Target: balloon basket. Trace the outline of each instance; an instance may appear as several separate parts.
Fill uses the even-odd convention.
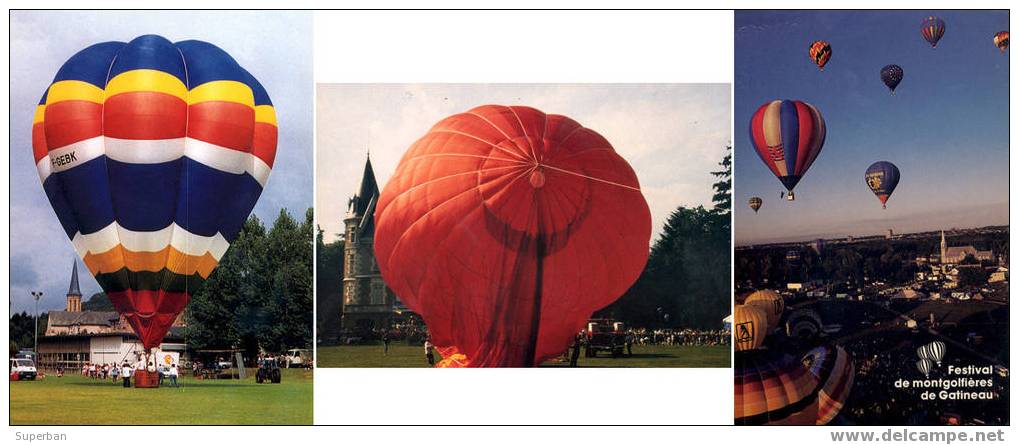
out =
[[[134,387],[137,388],[159,388],[159,376],[157,372],[151,372],[143,370],[138,370],[133,373]]]

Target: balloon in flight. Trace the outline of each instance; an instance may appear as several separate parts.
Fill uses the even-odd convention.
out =
[[[899,169],[892,163],[885,161],[879,161],[872,164],[865,172],[865,182],[868,187],[878,198],[882,204],[882,208],[886,208],[887,201],[899,183],[900,177]]]
[[[750,120],[750,138],[760,159],[779,180],[788,191],[787,200],[794,200],[793,189],[817,158],[824,144],[826,132],[825,122],[819,111],[812,105],[796,100],[774,100],[760,106]]]

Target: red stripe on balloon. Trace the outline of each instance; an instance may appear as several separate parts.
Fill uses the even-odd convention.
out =
[[[256,122],[254,128],[254,135],[252,143],[252,153],[266,163],[269,167],[273,166],[277,146],[278,130],[276,126],[268,123]]]
[[[184,137],[188,120],[186,103],[175,96],[158,92],[140,91],[118,94],[107,99],[103,115],[105,135],[113,138],[135,140],[148,140],[171,139]]]
[[[32,144],[34,160],[37,163],[47,155],[48,151],[45,134],[45,122],[39,122],[32,125]]]
[[[47,106],[45,110],[45,118],[42,123],[45,133],[45,143],[48,150],[56,149],[70,144],[102,135],[102,105],[93,102],[72,100],[58,102]]]
[[[759,108],[752,117],[751,124],[751,135],[753,139],[753,144],[759,156],[763,159],[766,166],[777,176],[781,176],[770,155],[766,150],[767,144],[764,133],[763,122],[765,112],[770,103],[766,103]]]
[[[814,124],[813,115],[809,107],[801,101],[796,101],[795,104],[797,110],[797,114],[799,133],[798,140],[797,157],[793,174],[797,176],[801,176],[805,173],[812,150],[812,143],[814,139]]]
[[[210,101],[191,105],[189,109],[189,116],[188,137],[199,140],[218,146],[244,152],[251,152],[255,122],[255,114],[254,109],[246,105],[223,101]]]
[[[172,292],[161,290],[126,290],[128,291],[108,292],[109,297],[116,310],[126,319],[140,339],[146,349],[158,346],[189,301],[190,295],[185,292]]]

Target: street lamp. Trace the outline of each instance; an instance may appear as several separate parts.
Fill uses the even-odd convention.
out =
[[[32,291],[31,294],[35,301],[35,336],[33,352],[38,355],[38,303],[39,299],[43,296],[43,292],[39,291]]]

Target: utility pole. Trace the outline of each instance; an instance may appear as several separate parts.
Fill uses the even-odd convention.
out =
[[[35,338],[34,343],[33,352],[38,358],[38,302],[43,295],[43,292],[39,291],[32,291],[31,294],[35,301]]]

